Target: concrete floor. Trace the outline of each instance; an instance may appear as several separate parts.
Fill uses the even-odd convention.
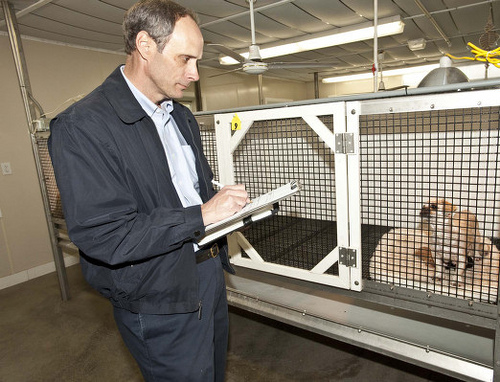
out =
[[[0,382],[72,381],[112,382],[143,381],[140,372],[122,342],[114,323],[110,304],[91,289],[82,278],[79,266],[72,266],[67,270],[72,298],[66,302],[61,301],[57,279],[54,273],[0,291]],[[418,367],[351,346],[239,310],[230,309],[231,331],[226,382],[259,381],[274,382],[297,381],[386,381],[419,382],[428,381],[451,382],[456,380]]]

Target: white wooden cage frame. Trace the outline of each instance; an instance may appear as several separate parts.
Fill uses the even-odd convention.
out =
[[[239,232],[229,235],[230,254],[232,263],[236,265],[304,280],[358,291],[362,288],[360,251],[358,247],[354,247],[349,243],[356,242],[360,232],[354,228],[361,225],[355,223],[349,231],[348,221],[359,221],[359,201],[353,196],[359,188],[359,177],[353,176],[348,177],[348,173],[354,174],[358,173],[358,156],[340,152],[335,155],[336,200],[337,222],[337,246],[317,264],[312,269],[307,270],[265,262],[249,241]],[[234,113],[214,114],[216,130],[218,169],[223,184],[235,184],[233,154],[255,121],[264,120],[268,121],[285,118],[302,118],[307,124],[332,151],[336,153],[336,137],[346,133],[345,103],[341,102],[309,105],[250,111],[244,111],[238,114],[242,126],[232,134],[231,123],[235,115]],[[356,250],[357,262],[358,266],[352,267],[342,264],[339,261],[339,248],[347,248]],[[334,131],[330,131],[317,116],[332,115]],[[339,276],[324,274],[335,262],[339,263]],[[242,249],[246,254],[250,257],[242,257]],[[356,131],[351,132],[357,136]]]

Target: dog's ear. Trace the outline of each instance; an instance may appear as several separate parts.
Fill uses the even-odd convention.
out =
[[[482,246],[481,251],[478,251],[481,255],[482,258],[489,257],[491,256],[492,250],[492,244],[491,244],[485,240],[482,242]]]
[[[440,202],[441,201],[436,198],[431,198],[425,203],[424,207],[429,209],[432,210],[437,210],[440,203]]]

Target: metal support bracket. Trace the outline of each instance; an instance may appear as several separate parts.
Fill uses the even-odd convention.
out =
[[[335,134],[335,153],[340,154],[351,154],[355,153],[354,140],[354,134],[352,133],[337,133],[339,134]]]
[[[348,267],[357,267],[357,251],[354,249],[344,247],[340,247],[339,250],[339,263]]]

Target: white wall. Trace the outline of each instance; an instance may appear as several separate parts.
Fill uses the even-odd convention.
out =
[[[373,92],[374,90],[373,79],[364,79],[362,80],[356,80],[352,81],[326,84],[320,82],[319,87],[319,98],[325,98],[339,96]],[[391,76],[383,79],[386,90],[387,89],[403,85],[403,76]],[[308,86],[308,94],[312,91],[313,93],[313,85],[311,82]]]
[[[0,95],[0,162],[10,162],[12,169],[12,175],[0,175],[0,256],[0,287],[8,286],[53,270],[52,262],[53,258],[30,139],[15,67],[8,38],[0,35],[0,69],[0,81],[2,85]],[[86,94],[101,82],[111,70],[124,60],[124,56],[43,43],[23,39],[23,45],[33,93],[46,112],[56,109],[65,101],[80,94]]]
[[[219,76],[223,71],[206,68],[200,68],[203,110],[219,110],[259,104],[258,83],[258,76],[239,73],[229,73]],[[272,103],[276,101],[296,101],[309,99],[313,97],[313,93],[309,92],[307,84],[303,82],[282,80],[264,76],[262,82],[263,96],[267,103]]]

